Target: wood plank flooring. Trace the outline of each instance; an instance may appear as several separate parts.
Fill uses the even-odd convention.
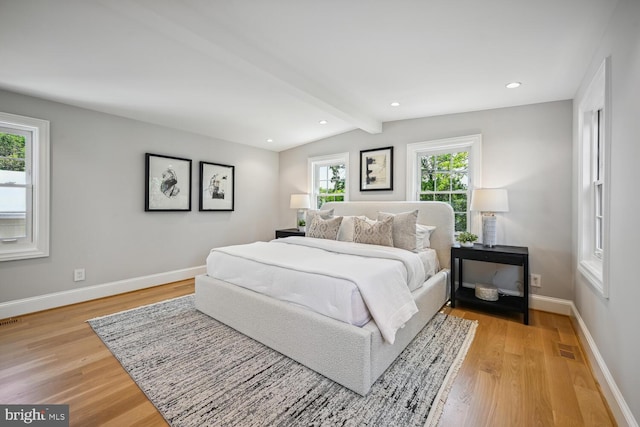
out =
[[[475,339],[462,366],[448,398],[441,421],[441,426],[608,426],[615,425],[583,354],[580,344],[568,317],[532,310],[529,327],[522,325],[519,318],[485,313],[464,308],[451,309],[447,307],[443,311],[454,315],[480,321]],[[195,289],[192,279],[129,293],[18,317],[16,322],[0,321],[0,404],[69,404],[71,426],[166,426],[163,418],[87,324],[88,319],[192,293]]]
[[[471,426],[611,426],[616,425],[591,371],[569,317],[535,310],[530,311],[530,326],[522,325],[520,314],[512,316],[478,311],[458,306],[454,309],[447,307],[442,311],[450,314],[479,321],[474,341],[461,368],[447,400],[440,425]]]

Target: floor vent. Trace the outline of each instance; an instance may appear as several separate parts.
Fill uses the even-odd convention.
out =
[[[19,320],[15,318],[10,318],[8,319],[0,320],[0,326],[4,326],[17,323]]]
[[[565,358],[574,360],[578,360],[578,357],[576,357],[577,348],[573,346],[559,343],[557,343],[558,351],[560,356]]]
[[[575,360],[575,355],[571,352],[566,351],[564,350],[560,350],[560,355],[563,357]]]

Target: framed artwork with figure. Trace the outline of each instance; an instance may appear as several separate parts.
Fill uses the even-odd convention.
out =
[[[200,161],[200,184],[199,207],[199,211],[234,211],[234,206],[235,196],[234,191],[235,187],[234,166]]]
[[[154,211],[191,211],[191,189],[192,161],[188,159],[148,153],[145,153],[145,211],[149,212]]]

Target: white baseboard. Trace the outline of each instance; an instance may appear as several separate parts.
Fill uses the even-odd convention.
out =
[[[570,316],[571,316],[573,303],[571,301],[557,298],[544,296],[540,295],[530,294],[529,304],[531,309],[543,311]],[[511,295],[520,295],[518,291],[499,288],[499,291],[504,294]],[[464,287],[474,288],[476,284],[464,282]]]
[[[639,427],[638,423],[627,404],[604,360],[595,342],[574,303],[570,302],[572,310],[571,317],[584,349],[590,362],[591,367],[595,377],[599,384],[602,392],[619,427]]]
[[[190,268],[161,273],[97,285],[17,300],[0,303],[0,319],[8,318],[91,300],[119,294],[191,278],[206,272],[206,266],[199,266]]]
[[[530,295],[530,308],[532,309],[554,313],[568,316],[572,316],[572,310],[573,302],[568,300],[545,296],[539,295]]]

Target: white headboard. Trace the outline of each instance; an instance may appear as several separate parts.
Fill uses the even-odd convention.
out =
[[[450,268],[450,257],[451,247],[454,243],[454,212],[450,205],[442,202],[377,201],[373,202],[329,202],[323,205],[321,210],[334,209],[334,216],[355,215],[364,215],[371,219],[377,219],[378,212],[400,213],[418,209],[418,224],[437,226],[430,238],[431,247],[437,251],[440,264],[442,268]]]

